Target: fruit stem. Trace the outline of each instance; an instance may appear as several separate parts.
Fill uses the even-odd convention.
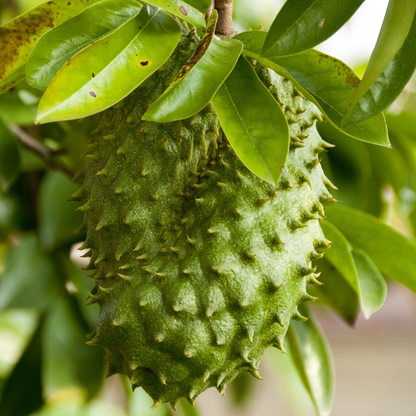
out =
[[[218,20],[216,28],[216,35],[223,38],[230,38],[235,35],[235,31],[233,22],[232,18],[233,10],[233,0],[213,0],[210,8],[207,13],[208,18],[214,8],[218,11]]]

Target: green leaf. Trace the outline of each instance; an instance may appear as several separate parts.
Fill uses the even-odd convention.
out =
[[[69,197],[80,187],[61,173],[56,171],[51,171],[46,174],[40,185],[38,203],[39,236],[42,247],[47,251],[51,251],[64,244],[68,244],[81,239],[71,231],[78,229],[83,220],[83,214],[76,210],[78,205],[72,202],[68,202]]]
[[[27,82],[33,87],[42,89],[46,89],[53,78],[58,71],[65,63],[71,57],[94,41],[104,36],[115,29],[120,26],[139,12],[142,6],[135,0],[102,0],[101,2],[91,5],[79,14],[51,30],[42,36],[34,47],[28,61],[26,71]]]
[[[7,192],[13,184],[17,177],[19,172],[20,158],[18,147],[13,135],[0,118],[0,189]]]
[[[212,2],[212,0],[188,0],[187,3],[191,6],[198,10],[202,13],[205,14],[209,8]]]
[[[358,280],[360,289],[361,308],[366,319],[369,319],[372,314],[382,307],[385,301],[387,294],[387,284],[379,271],[368,255],[363,251],[355,248],[352,252],[353,257],[358,276]]]
[[[150,4],[163,9],[168,12],[193,25],[204,28],[206,27],[206,23],[203,14],[199,10],[180,0],[143,0],[143,2]]]
[[[98,391],[102,383],[104,370],[103,351],[97,348],[92,348],[85,344],[86,340],[86,334],[89,329],[82,320],[77,309],[76,301],[71,298],[69,302],[62,302],[46,317],[43,332],[43,348],[42,353],[43,357],[42,374],[44,398],[49,399],[59,396],[60,390],[69,389],[77,392],[81,400],[93,397]]]
[[[205,33],[193,55],[181,70],[173,82],[168,88],[150,107],[142,118],[149,121],[166,122],[184,119],[190,117],[203,109],[211,100],[222,84],[234,68],[241,53],[243,46],[241,42],[235,40],[214,38],[218,11],[214,10],[209,20]]]
[[[2,390],[2,395],[0,403],[0,414],[3,416],[25,416],[30,414],[42,406],[44,402],[42,395],[41,364],[41,355],[42,351],[41,338],[43,327],[41,320],[28,346],[11,374]]]
[[[0,95],[0,119],[4,121],[7,124],[16,124],[23,126],[33,125],[36,117],[37,105],[27,105],[22,101],[21,97],[27,93],[30,94],[30,92],[24,88],[18,91],[17,90],[16,92],[17,86],[12,90],[8,90],[2,95]]]
[[[69,60],[65,66],[58,72],[46,91],[39,105],[37,123],[43,123],[60,120],[67,120],[85,117],[103,110],[115,104],[126,96],[167,61],[180,39],[181,31],[177,22],[169,15],[160,9],[145,4],[139,14],[112,33],[89,46]],[[153,47],[157,42],[158,48]]]
[[[323,334],[312,316],[307,322],[300,322],[292,321],[287,333],[287,338],[289,342],[291,355],[304,385],[308,391],[319,416],[329,416],[332,405],[334,392],[334,377],[333,362],[329,346]],[[311,314],[305,306],[301,305],[302,313]]]
[[[184,416],[198,416],[199,414],[199,413],[196,407],[192,406],[186,399],[182,398],[180,401],[180,406],[183,412]]]
[[[415,292],[416,292],[416,243],[379,219],[363,212],[342,206],[336,205],[331,205],[326,208],[326,213],[329,219],[344,235],[351,243],[354,247],[364,250],[382,273],[386,276],[399,282]]]
[[[325,258],[318,262],[318,270],[322,273],[320,279],[324,285],[319,288],[319,296],[321,300],[325,301],[350,325],[354,324],[358,316],[359,306],[359,297],[357,293],[332,263],[331,263]]]
[[[0,94],[4,92],[16,84],[25,77],[25,67],[30,53],[40,36],[67,20],[98,0],[73,1],[63,0],[56,0],[54,1],[47,1],[0,27]]]
[[[291,80],[308,99],[315,103],[324,114],[326,119],[336,128],[346,134],[356,139],[367,142],[384,146],[390,146],[384,114],[380,114],[374,117],[343,129],[341,125],[343,118],[349,109],[349,105],[352,100],[360,81],[353,71],[346,65],[337,59],[314,50],[310,50],[288,57],[266,58],[260,56],[261,49],[268,33],[260,31],[244,32],[234,37],[244,43],[243,55],[256,59],[259,63],[272,69],[282,76]]]
[[[284,5],[271,26],[262,50],[262,56],[267,57],[275,57],[296,54],[311,48],[321,43],[327,39],[340,29],[350,18],[365,0],[354,0],[335,2],[332,0],[298,0],[292,1],[288,0]]]
[[[24,308],[45,311],[49,309],[51,304],[57,300],[60,288],[59,283],[54,266],[49,258],[39,249],[37,239],[35,235],[29,235],[21,239],[21,244],[12,248],[8,253],[6,257],[5,268],[0,281],[0,310],[11,308]]]
[[[322,229],[326,237],[332,242],[331,249],[325,253],[325,257],[339,272],[357,294],[359,294],[359,289],[357,273],[355,267],[353,258],[351,252],[352,247],[342,233],[333,225],[328,220],[321,223]]]
[[[410,79],[416,68],[416,56],[415,52],[416,42],[416,2],[412,0],[390,0],[377,43],[374,49],[362,81],[359,86],[352,101],[350,109],[343,121],[343,125],[348,126],[375,116],[387,108],[400,94]]]
[[[271,94],[259,79],[252,66],[241,56],[235,68],[214,97],[213,103],[216,110],[222,127],[233,148],[246,167],[261,178],[273,184],[277,184],[281,174],[281,169],[285,166],[289,148],[289,131],[287,122],[280,106]]]

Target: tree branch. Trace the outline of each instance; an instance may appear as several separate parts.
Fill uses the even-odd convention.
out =
[[[226,38],[230,38],[235,35],[235,31],[232,18],[233,10],[233,0],[215,0],[214,8],[218,11],[218,20],[216,28],[216,34],[221,37]]]
[[[24,147],[37,155],[42,159],[45,164],[53,169],[61,171],[72,179],[77,173],[63,165],[53,159],[54,152],[35,139],[20,127],[15,124],[10,124],[10,128],[15,135],[19,141]]]

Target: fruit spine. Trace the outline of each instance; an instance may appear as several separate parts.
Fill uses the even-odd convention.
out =
[[[182,396],[193,402],[198,394],[214,385],[222,394],[227,384],[244,370],[260,378],[258,367],[265,348],[274,346],[284,351],[283,340],[291,319],[304,319],[297,310],[299,303],[313,299],[306,291],[306,284],[318,283],[312,261],[321,257],[322,251],[330,245],[322,233],[318,221],[324,218],[323,204],[333,199],[325,187],[330,184],[320,167],[318,154],[330,146],[317,134],[315,122],[321,118],[319,111],[296,90],[291,83],[268,69],[256,65],[258,76],[281,104],[289,123],[291,139],[290,154],[277,187],[257,178],[238,159],[223,133],[212,105],[189,119],[165,124],[142,121],[141,117],[150,105],[166,88],[195,49],[198,40],[191,31],[184,37],[168,62],[121,103],[101,114],[86,155],[91,161],[80,174],[84,184],[71,199],[84,202],[85,219],[79,231],[88,233],[83,248],[88,248],[91,259],[89,266],[96,283],[88,297],[99,304],[100,314],[89,344],[102,346],[106,351],[109,364],[108,375],[119,373],[129,376],[134,389],[141,385],[158,404],[164,402],[176,403]]]

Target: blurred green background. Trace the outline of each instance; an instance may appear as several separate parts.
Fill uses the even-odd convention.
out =
[[[81,122],[62,122],[39,126],[33,125],[40,93],[23,82],[12,90],[0,96],[0,416],[46,415],[51,416],[103,416],[170,415],[173,411],[165,404],[151,411],[152,400],[139,388],[132,394],[128,381],[118,375],[105,380],[106,361],[102,349],[85,346],[86,334],[92,331],[98,312],[98,305],[86,306],[86,294],[94,285],[81,268],[87,264],[77,250],[84,236],[71,233],[82,223],[82,213],[74,211],[78,204],[66,200],[79,187],[65,173],[48,168],[40,157],[27,150],[11,131],[24,132],[38,141],[44,154],[70,172],[78,172],[83,166],[84,143],[95,123],[88,119]],[[414,380],[416,341],[416,297],[405,289],[392,285],[386,306],[369,323],[359,319],[355,333],[317,301],[314,308],[334,349],[336,370],[339,378],[333,415],[339,416],[355,414],[415,416]],[[386,114],[393,151],[346,138],[326,124],[319,126],[324,139],[337,145],[322,161],[330,179],[340,188],[333,195],[344,204],[374,214],[413,237],[416,225],[416,83],[414,79]],[[267,352],[261,368],[264,381],[258,382],[248,376],[238,378],[222,399],[216,391],[204,393],[193,408],[183,400],[176,414],[181,415],[310,415],[314,414],[310,401],[299,380],[290,358],[276,350]],[[368,18],[368,11],[361,11],[331,40],[317,48],[345,60],[362,76],[369,53],[360,49],[374,45],[387,2],[368,1],[375,12]],[[235,20],[238,31],[263,27],[267,30],[284,1],[263,1],[235,0]],[[41,3],[36,0],[0,0],[0,24]],[[370,19],[367,30],[373,29],[364,40],[355,30],[364,19]],[[338,51],[336,45],[351,45]]]

